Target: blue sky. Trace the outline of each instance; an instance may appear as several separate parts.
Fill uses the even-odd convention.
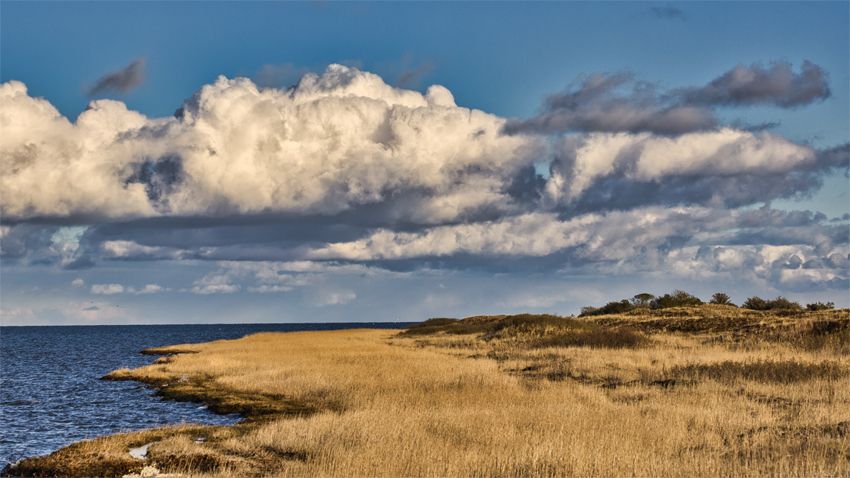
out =
[[[528,311],[566,314],[643,292],[659,294],[682,288],[706,300],[715,292],[727,292],[738,303],[753,295],[829,301],[848,307],[848,132],[850,128],[850,34],[847,2],[25,2],[0,4],[0,119],[2,126],[0,321],[5,324],[387,321]]]

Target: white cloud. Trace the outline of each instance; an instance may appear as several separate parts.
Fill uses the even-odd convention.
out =
[[[228,293],[232,293],[241,289],[241,286],[237,284],[229,284],[230,278],[227,274],[220,274],[212,273],[199,280],[194,282],[194,287],[189,290],[189,292],[202,295]]]
[[[592,240],[588,226],[601,218],[597,215],[588,215],[565,222],[558,221],[556,215],[535,213],[487,222],[430,228],[420,233],[395,232],[385,229],[378,230],[366,238],[351,242],[330,244],[323,248],[313,250],[309,254],[312,258],[323,259],[375,260],[396,259],[429,256],[446,256],[458,253],[544,256],[568,247],[579,245]]]
[[[141,256],[159,259],[179,259],[183,251],[179,251],[164,247],[155,247],[140,245],[133,241],[121,240],[112,240],[110,241],[104,241],[101,245],[101,257],[109,259],[136,258]]]
[[[764,208],[754,211],[728,211],[698,206],[670,208],[651,206],[632,210],[585,214],[566,220],[559,220],[557,215],[536,213],[488,222],[433,227],[417,233],[399,232],[381,229],[362,239],[349,242],[334,243],[312,250],[309,255],[317,259],[340,259],[362,261],[411,259],[464,254],[515,257],[540,257],[563,252],[571,263],[607,274],[642,273],[646,272],[695,279],[733,279],[746,276],[759,281],[778,284],[806,279],[814,283],[846,279],[846,268],[842,267],[850,250],[839,238],[832,242],[827,234],[841,233],[811,221],[811,214],[789,214]],[[511,303],[540,306],[551,305],[562,296],[547,294],[525,301],[513,298]],[[764,235],[773,235],[787,245],[747,244],[747,230],[759,227],[755,241],[765,241]]]
[[[504,118],[457,106],[450,90],[435,84],[424,93],[391,87],[376,75],[333,64],[321,76],[308,73],[294,90],[264,89],[244,78],[220,79],[199,89],[172,118],[150,119],[111,99],[96,101],[72,123],[44,99],[31,97],[20,81],[0,85],[0,198],[0,214],[21,222],[0,228],[4,257],[20,263],[55,264],[72,270],[101,264],[96,259],[137,260],[236,259],[181,290],[198,294],[287,292],[306,287],[305,298],[317,289],[346,288],[360,276],[405,277],[404,273],[344,261],[398,261],[439,259],[447,268],[464,267],[463,260],[486,261],[509,270],[525,260],[556,270],[576,267],[611,273],[646,272],[698,280],[746,276],[770,284],[841,284],[847,276],[846,223],[834,227],[815,216],[777,219],[738,207],[816,190],[823,173],[846,167],[847,145],[823,152],[774,134],[720,128],[667,137],[648,133],[585,133],[553,138],[503,134]],[[116,284],[94,284],[92,294],[150,294],[170,290],[154,283],[140,289]],[[560,301],[558,294],[545,291],[527,297],[505,298],[506,303],[540,307]],[[353,300],[344,290],[318,300],[329,305]],[[92,229],[54,225],[57,216],[66,224],[92,219]],[[548,181],[529,172],[551,163]],[[230,220],[241,214],[259,214],[243,222]],[[132,220],[170,215],[171,219]],[[267,75],[287,74],[287,67]],[[89,286],[81,278],[73,286]]]
[[[231,293],[245,288],[250,293],[273,293],[288,292],[298,288],[316,286],[325,282],[328,278],[351,277],[358,278],[380,276],[391,278],[409,277],[411,273],[388,271],[384,269],[358,264],[342,264],[334,262],[294,261],[283,262],[263,261],[252,262],[244,261],[221,261],[219,269],[194,282],[191,289],[183,290],[198,294]],[[353,299],[341,293],[322,295],[318,302],[326,305],[345,302]]]
[[[127,290],[136,294],[148,294],[162,292],[166,290],[165,288],[156,284],[147,284],[143,289],[137,290],[130,288]]]
[[[547,183],[546,190],[548,197],[555,201],[569,202],[581,196],[598,178],[619,174],[632,181],[659,181],[666,177],[690,175],[696,177],[707,175],[731,176],[743,174],[764,174],[785,173],[797,169],[811,167],[816,161],[817,155],[814,148],[794,143],[783,137],[764,132],[759,134],[728,128],[723,128],[716,131],[698,132],[671,137],[648,134],[612,133],[595,133],[569,137],[560,142],[559,153],[568,160],[555,163],[552,173],[552,180]]]
[[[332,214],[358,205],[382,202],[393,194],[411,194],[419,198],[400,214],[422,223],[444,221],[484,206],[510,207],[510,198],[502,192],[516,169],[533,161],[542,141],[528,136],[506,136],[499,134],[504,118],[456,106],[448,89],[433,85],[426,94],[391,87],[376,75],[332,64],[322,76],[306,74],[294,90],[259,89],[248,78],[220,79],[203,87],[184,103],[180,118],[149,119],[113,100],[97,100],[72,124],[44,99],[29,97],[23,83],[13,81],[0,86],[0,121],[4,126],[1,185],[3,214],[8,217],[60,216],[90,214],[112,217],[290,211]]]
[[[263,285],[258,287],[248,287],[249,292],[260,293],[270,293],[287,292],[293,290],[293,287],[285,286],[276,286]]]
[[[39,215],[62,215],[96,213],[111,216],[136,215],[149,215],[154,214],[142,185],[123,185],[119,175],[136,154],[129,143],[117,141],[120,134],[146,126],[148,121],[142,114],[128,111],[123,103],[110,100],[99,100],[92,103],[92,109],[83,113],[74,125],[65,118],[45,99],[28,97],[26,86],[17,80],[0,85],[0,123],[3,127],[4,139],[0,148],[3,159],[0,163],[0,191],[3,197],[3,214],[8,217],[29,217]]]
[[[82,287],[85,283],[85,282],[82,278],[78,278],[72,281],[72,285],[75,287]]]
[[[90,302],[82,303],[71,301],[61,308],[60,312],[66,317],[91,323],[101,321],[117,319],[125,320],[133,318],[133,314],[125,308],[102,302]]]
[[[35,315],[32,309],[27,307],[18,307],[14,308],[6,308],[0,309],[0,320],[7,323],[24,321],[35,318]]]
[[[139,295],[157,293],[171,290],[156,284],[148,284],[139,290],[133,287],[128,287],[118,284],[96,284],[91,286],[91,292],[95,294],[112,295],[112,294],[127,293]],[[76,279],[71,284],[75,286],[82,286],[85,282],[81,279]]]
[[[189,290],[189,292],[197,294],[206,295],[211,294],[232,293],[237,291],[241,288],[239,285],[221,284],[215,284],[211,285],[196,286]]]
[[[565,302],[568,298],[566,294],[544,295],[535,294],[533,291],[529,291],[529,293],[522,295],[509,298],[498,301],[496,305],[507,307],[550,307],[559,302]]]
[[[116,294],[124,292],[124,287],[119,284],[94,284],[91,288],[91,293],[109,295]]]
[[[324,292],[320,295],[315,304],[316,306],[321,307],[335,305],[343,305],[351,302],[356,299],[357,295],[353,291],[343,290],[344,291]]]

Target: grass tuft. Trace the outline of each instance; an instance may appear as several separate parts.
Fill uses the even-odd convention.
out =
[[[818,363],[806,363],[795,360],[761,360],[743,363],[729,360],[717,363],[677,365],[671,368],[670,372],[672,376],[696,380],[713,380],[728,383],[732,383],[741,380],[747,380],[765,383],[788,384],[811,380],[830,380],[835,381],[843,379],[850,375],[850,368],[835,361],[825,361]]]
[[[560,347],[582,347],[616,349],[634,349],[646,346],[651,342],[649,338],[642,334],[629,329],[621,328],[607,329],[602,327],[589,331],[582,331],[550,334],[530,341],[529,346],[533,348]]]

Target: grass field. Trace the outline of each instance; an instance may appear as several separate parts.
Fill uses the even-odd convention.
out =
[[[150,463],[165,472],[204,476],[850,476],[850,310],[774,314],[713,305],[577,319],[534,315],[471,317],[463,320],[435,319],[404,331],[368,330],[258,334],[237,340],[164,348],[154,353],[180,353],[139,369],[114,371],[107,378],[152,383],[167,398],[204,401],[218,411],[246,413],[246,421],[233,427],[184,427],[123,434],[75,444],[46,457],[23,461],[14,473],[69,476],[113,475],[135,471]],[[129,457],[128,448],[152,442],[146,462]]]

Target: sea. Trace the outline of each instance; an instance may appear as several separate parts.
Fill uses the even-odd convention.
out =
[[[250,324],[92,326],[0,326],[0,471],[8,464],[26,457],[43,456],[74,442],[111,434],[173,424],[190,423],[216,425],[234,424],[242,418],[237,415],[217,415],[196,403],[166,401],[154,395],[155,391],[135,382],[118,382],[99,380],[108,373],[119,368],[135,368],[152,363],[158,357],[140,354],[141,350],[154,347],[238,338],[261,332],[284,332],[365,328],[400,329],[413,323],[374,323]]]

